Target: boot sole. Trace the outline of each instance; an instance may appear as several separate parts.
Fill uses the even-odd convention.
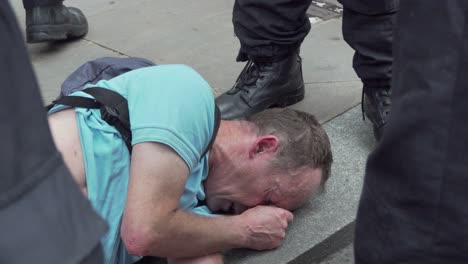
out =
[[[53,41],[62,40],[70,38],[76,38],[84,36],[87,32],[87,25],[75,25],[67,24],[65,25],[46,25],[32,26],[27,29],[26,37],[27,43],[35,43]]]

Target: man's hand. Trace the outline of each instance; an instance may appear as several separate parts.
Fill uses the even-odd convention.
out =
[[[238,216],[243,225],[245,225],[247,236],[245,247],[257,250],[263,250],[274,249],[280,246],[285,237],[288,225],[293,219],[293,214],[286,210],[271,206],[257,206],[246,211]]]

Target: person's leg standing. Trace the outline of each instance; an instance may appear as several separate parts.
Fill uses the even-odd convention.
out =
[[[220,108],[223,119],[233,119],[248,116],[273,106],[283,107],[298,102],[304,98],[304,84],[302,74],[301,60],[299,56],[299,49],[303,40],[310,30],[310,22],[305,12],[312,0],[235,0],[233,12],[233,21],[235,33],[239,39],[241,46],[236,61],[249,61],[241,73],[232,89],[226,93],[218,97],[216,101]]]
[[[84,36],[88,31],[88,26],[86,18],[79,9],[71,7],[65,7],[63,4],[63,0],[23,0],[23,5],[26,12],[26,39],[28,43],[44,42],[48,41],[63,40],[69,38],[75,38]]]
[[[355,252],[356,263],[393,263],[468,263],[468,170],[468,87],[466,78],[468,70],[468,2],[464,0],[441,1],[437,0],[401,1],[395,34],[394,51],[392,110],[381,141],[377,148],[369,157],[356,223]]]
[[[74,181],[56,149],[49,130],[45,109],[42,104],[38,87],[21,34],[8,1],[0,1],[0,79],[2,83],[0,102],[0,227],[0,258],[2,263],[81,263],[92,264],[103,263],[100,245],[100,239],[106,231],[106,225],[95,212]]]
[[[393,56],[392,55],[393,31],[399,0],[339,0],[343,5],[343,35],[346,42],[355,50],[355,54],[353,58],[353,66],[358,76],[363,81],[363,92],[362,103],[363,111],[372,123],[374,128],[374,134],[378,140],[381,136],[391,107],[390,94]]]
[[[24,9],[31,9],[35,7],[40,7],[54,5],[58,5],[63,3],[63,0],[23,0],[23,5]]]

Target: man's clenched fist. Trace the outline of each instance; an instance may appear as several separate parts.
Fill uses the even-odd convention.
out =
[[[238,216],[244,229],[246,239],[244,247],[259,250],[263,250],[274,249],[280,246],[285,237],[288,225],[293,219],[293,214],[286,210],[277,207],[269,206],[257,206],[246,211]]]

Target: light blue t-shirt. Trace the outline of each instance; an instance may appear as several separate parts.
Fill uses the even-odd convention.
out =
[[[190,172],[183,194],[179,202],[179,208],[205,215],[211,214],[207,206],[197,207],[198,200],[205,200],[203,183],[208,174],[208,155],[201,159],[201,155],[211,140],[214,124],[214,96],[208,83],[190,67],[183,65],[161,65],[136,70],[123,74],[108,81],[99,81],[95,86],[110,89],[123,95],[128,101],[133,145],[143,142],[159,142],[172,148],[186,163]],[[128,150],[118,131],[101,119],[101,112],[97,109],[76,108],[77,119],[85,166],[88,198],[95,209],[108,223],[110,229],[102,240],[106,264],[126,264],[135,262],[139,257],[129,255],[120,237],[120,226],[127,194],[130,166],[130,158]],[[76,92],[71,95],[91,97],[83,92]],[[64,107],[58,106],[50,111],[54,112]]]

